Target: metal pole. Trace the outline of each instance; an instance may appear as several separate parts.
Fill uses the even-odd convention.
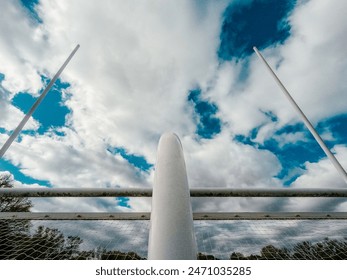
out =
[[[274,188],[195,188],[190,190],[190,197],[341,197],[347,197],[347,188]],[[0,198],[3,197],[152,197],[152,189],[146,188],[0,188]]]
[[[67,65],[74,55],[80,46],[81,45],[77,45],[75,48],[61,67],[50,82],[49,83],[43,92],[39,97],[25,116],[4,144],[0,150],[0,159],[2,158],[12,143],[14,141],[25,125],[36,109],[45,97],[53,85]]]
[[[288,91],[284,86],[272,69],[256,47],[253,47],[254,51],[264,64],[279,86],[284,94],[291,104],[297,113],[299,114],[303,121],[306,126],[313,136],[325,153],[344,180],[347,184],[347,173],[336,158],[331,152],[324,142],[320,136],[316,131],[309,120],[307,118],[303,112],[292,97]]]
[[[347,220],[347,212],[197,212],[193,214],[193,220],[273,220]],[[0,220],[25,220],[144,220],[142,221],[150,220],[151,213],[147,212],[0,212]]]
[[[188,260],[197,259],[197,246],[194,232],[192,211],[186,170],[181,143],[178,137],[172,133],[167,133],[161,136],[158,147],[157,158],[153,191],[148,252],[148,259],[153,260]]]

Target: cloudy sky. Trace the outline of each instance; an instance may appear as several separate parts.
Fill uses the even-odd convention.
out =
[[[252,49],[255,45],[261,51],[343,166],[347,169],[347,99],[346,18],[347,2],[343,0],[296,0],[159,1],[0,0],[0,145],[2,145],[69,54],[78,43],[82,46],[0,163],[1,173],[12,173],[16,187],[121,187],[152,187],[157,144],[162,133],[172,131],[178,134],[183,144],[190,187],[213,187],[344,188],[345,184],[293,110]],[[312,210],[347,211],[347,202],[336,199],[216,199],[193,199],[194,211],[248,211],[281,210],[285,211]],[[80,199],[78,204],[74,199],[53,198],[36,201],[33,211],[122,211],[127,210],[150,211],[150,199]]]

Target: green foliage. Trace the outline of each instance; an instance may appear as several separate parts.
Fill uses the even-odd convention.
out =
[[[96,250],[86,251],[80,252],[77,257],[79,259],[85,259],[106,260],[144,260],[145,258],[140,257],[137,253],[133,252],[126,252],[128,253],[117,251],[119,250],[106,250],[106,248],[97,248]]]
[[[307,241],[300,242],[291,248],[278,248],[272,245],[265,246],[261,250],[260,255],[254,255],[244,256],[243,254],[235,252],[230,255],[230,259],[233,260],[237,259],[240,260],[252,260],[256,259],[261,260],[347,260],[347,242],[344,240],[331,240],[327,238],[320,242],[314,243]]]
[[[130,252],[126,253],[115,250],[108,251],[103,248],[98,248],[97,250],[81,251],[79,246],[84,242],[79,236],[70,236],[66,237],[57,229],[39,226],[33,234],[30,230],[32,226],[30,222],[23,220],[0,220],[0,259],[11,259],[28,260],[39,259],[44,260],[59,259],[70,260],[68,259],[83,260],[91,259],[110,260],[135,260],[144,259],[134,252]],[[27,198],[0,197],[0,212],[29,212],[32,205],[31,201]],[[0,177],[0,188],[13,188],[13,183],[10,175],[4,175]]]
[[[30,228],[30,222],[18,220],[19,221],[4,220],[0,220],[0,259],[6,258],[10,252],[20,252],[20,243],[26,238]],[[29,212],[32,206],[31,201],[26,198],[22,198],[0,197],[0,212]],[[13,184],[11,175],[2,175],[0,178],[0,188],[12,188]]]
[[[274,260],[287,259],[289,258],[288,250],[284,248],[285,249],[279,249],[272,245],[269,245],[261,249],[261,256],[266,259]]]
[[[34,234],[29,237],[24,245],[26,246],[21,250],[26,257],[20,258],[21,259],[72,259],[77,256],[79,247],[82,241],[79,237],[74,236],[70,236],[66,238],[59,230],[45,227],[39,226]]]
[[[0,197],[0,212],[29,212],[32,205],[31,201],[27,198],[23,198],[19,197],[20,198],[12,197]],[[0,188],[12,188],[13,186],[11,175],[2,175],[4,176],[0,176]]]
[[[202,253],[198,253],[198,258],[196,259],[201,260],[218,260],[218,258],[217,258],[212,255],[207,255]]]
[[[83,241],[78,236],[69,236],[66,238],[59,230],[41,226],[38,227],[34,233],[29,232],[32,226],[30,222],[23,220],[0,220],[0,259],[19,259],[23,260],[38,259],[74,259],[79,253],[79,246]],[[0,197],[0,212],[29,212],[32,205],[31,201],[27,198]],[[0,188],[11,188],[14,186],[10,175],[4,175],[0,177]]]

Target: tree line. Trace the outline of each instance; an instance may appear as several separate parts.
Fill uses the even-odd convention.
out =
[[[115,250],[107,250],[104,248],[97,248],[94,250],[85,251],[80,249],[80,245],[84,242],[79,236],[65,236],[60,230],[43,226],[39,226],[33,231],[31,222],[27,220],[0,220],[0,259],[16,259],[23,260],[40,259],[44,260],[57,259],[73,260],[94,259],[119,259],[123,260],[132,259],[144,259],[134,252],[128,252],[126,253]],[[30,212],[32,205],[31,201],[27,198],[15,197],[0,197],[0,212]],[[0,188],[13,188],[12,180],[10,175],[2,175],[0,178]]]
[[[97,248],[93,250],[82,250],[80,245],[84,242],[79,236],[66,236],[57,229],[41,226],[39,226],[33,231],[31,222],[26,220],[0,220],[0,259],[9,259],[28,260],[39,259],[46,260],[53,259],[76,260],[141,260],[146,259],[133,252],[123,252],[116,250],[108,250],[105,248]],[[308,241],[299,242],[290,248],[278,248],[272,245],[268,245],[262,248],[259,254],[255,254],[245,255],[239,252],[232,252],[229,258],[231,260],[290,260],[294,259],[305,260],[311,259],[334,260],[347,259],[347,244],[346,240],[331,240],[327,238],[322,241],[313,243]],[[30,212],[32,205],[31,201],[27,198],[0,197],[0,212]],[[2,175],[0,178],[0,188],[12,188],[13,186],[10,175]],[[197,259],[204,260],[217,260],[216,256],[199,253]]]
[[[331,239],[326,238],[322,241],[313,243],[314,242],[304,241],[300,242],[289,248],[284,247],[282,248],[278,248],[273,245],[268,245],[262,248],[259,254],[255,254],[245,255],[239,252],[233,252],[230,256],[229,260],[347,260],[347,243],[345,240],[341,240]],[[218,260],[212,255],[207,255],[199,253],[199,259],[206,260]]]

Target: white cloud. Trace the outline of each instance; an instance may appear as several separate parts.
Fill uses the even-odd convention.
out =
[[[294,187],[317,188],[317,187],[332,188],[345,188],[346,186],[344,181],[333,165],[328,158],[325,158],[316,163],[305,162],[306,171],[306,173],[298,178],[292,185]],[[344,168],[347,169],[347,159],[346,161],[347,153],[347,148],[344,146],[335,146],[334,149],[336,157]]]
[[[24,113],[14,106],[13,107],[10,103],[10,92],[9,92],[3,87],[1,83],[0,84],[0,109],[1,107],[0,114],[0,127],[1,127],[8,131],[14,130],[19,123],[23,118],[24,117]],[[39,125],[37,121],[32,118],[30,118],[27,124],[24,129],[25,130],[34,130],[38,129]]]
[[[280,148],[281,148],[286,144],[294,143],[292,144],[294,144],[300,141],[301,142],[308,142],[308,140],[304,132],[291,132],[289,133],[283,133],[272,136],[277,142]]]
[[[345,188],[346,184],[342,178],[328,158],[325,158],[315,163],[306,162],[305,164],[306,172],[295,180],[291,185],[292,188],[327,188],[325,189],[334,188]],[[290,198],[284,208],[285,211],[343,211],[340,209],[345,209],[345,199],[333,198]],[[347,169],[347,148],[344,146],[335,146],[335,155],[345,170]]]
[[[103,187],[110,186],[114,187],[118,186],[129,187],[145,187],[147,184],[140,172],[136,172],[124,159],[119,156],[114,156],[105,150],[89,150],[80,145],[71,146],[69,138],[40,136],[33,137],[25,135],[20,143],[15,143],[7,153],[7,157],[15,164],[20,166],[22,173],[37,179],[50,181],[53,186],[60,187]],[[74,134],[71,138],[76,136]]]
[[[38,35],[40,28],[34,26],[34,23],[30,19],[24,9],[19,3],[19,1],[10,1],[2,0],[0,4],[1,5],[2,15],[0,21],[0,34],[1,38],[0,49],[0,58],[1,62],[0,69],[0,73],[5,74],[5,78],[2,83],[5,88],[12,93],[16,93],[20,91],[27,91],[35,94],[42,86],[41,78],[38,74],[39,70],[37,63],[39,58],[42,58],[44,46],[42,43],[42,37]]]
[[[107,1],[102,3],[79,1],[40,1],[37,11],[44,24],[38,25],[30,21],[18,3],[6,4],[11,13],[7,14],[6,23],[18,22],[15,30],[11,30],[16,49],[11,51],[6,40],[0,42],[2,52],[8,59],[3,61],[1,71],[5,74],[4,87],[13,94],[26,90],[35,93],[42,87],[39,74],[52,76],[59,67],[75,44],[81,44],[81,48],[63,73],[62,78],[71,83],[71,97],[64,103],[72,110],[68,118],[70,128],[64,128],[65,137],[57,137],[50,133],[39,136],[24,136],[22,141],[13,145],[6,156],[15,164],[19,166],[24,174],[41,180],[48,180],[55,187],[80,187],[114,185],[120,185],[124,187],[148,186],[153,176],[140,173],[119,156],[113,156],[104,151],[107,145],[127,147],[128,152],[145,155],[149,162],[154,163],[157,142],[161,133],[167,130],[177,131],[182,134],[193,134],[195,127],[191,119],[191,110],[186,103],[187,91],[198,82],[203,83],[209,80],[217,65],[216,52],[219,42],[219,31],[222,12],[226,6],[226,2],[198,4],[194,2],[180,1],[173,3],[164,3],[159,1],[143,4],[137,2]],[[36,79],[21,79],[21,76],[31,77],[32,73],[36,73]],[[147,201],[145,205],[133,207],[147,208]],[[33,65],[34,71],[29,68],[25,65]],[[4,30],[8,31],[10,27],[4,26]]]
[[[346,112],[347,104],[345,95],[347,88],[344,82],[347,69],[347,63],[345,57],[346,36],[343,35],[347,25],[343,12],[346,8],[347,2],[339,1],[333,4],[323,0],[319,0],[297,5],[289,19],[289,23],[291,27],[291,35],[283,45],[271,46],[262,52],[269,63],[277,72],[279,77],[306,114],[314,123],[325,118]],[[220,67],[215,82],[215,86],[206,93],[217,103],[224,121],[228,122],[233,132],[246,134],[252,129],[264,123],[265,117],[261,112],[272,111],[279,119],[279,126],[300,121],[276,84],[259,59],[254,54],[250,59],[249,65],[250,75],[248,79],[242,82],[238,81],[243,61],[227,63]]]
[[[49,42],[61,50],[66,50],[66,46],[78,42],[82,47],[65,73],[73,82],[73,96],[67,104],[72,108],[72,126],[88,144],[93,145],[102,138],[114,146],[126,146],[129,152],[145,154],[152,163],[155,159],[155,148],[160,134],[167,130],[173,130],[185,134],[190,134],[195,130],[185,101],[187,92],[197,81],[202,82],[209,79],[217,64],[215,52],[219,42],[218,35],[221,13],[225,4],[206,4],[203,18],[198,16],[193,3],[184,1],[172,3],[157,1],[145,4],[119,1],[106,1],[101,5],[91,2],[87,5],[83,2],[62,1],[58,3],[51,1],[43,1],[40,14],[45,24],[46,31],[49,35]],[[92,41],[89,34],[93,34]],[[84,9],[80,9],[83,4]]]
[[[199,142],[188,137],[182,139],[183,145],[186,156],[188,175],[191,187],[253,187],[278,186],[278,181],[272,178],[280,171],[280,164],[275,156],[267,150],[258,150],[251,146],[231,141],[231,136],[228,132],[224,131],[212,140],[202,140]]]
[[[224,187],[235,188],[281,187],[280,181],[273,177],[278,174],[281,169],[280,163],[274,155],[268,151],[264,150],[259,150],[254,147],[231,141],[232,135],[224,131],[212,140],[202,140],[198,142],[190,137],[186,137],[182,139],[183,146],[186,157],[187,170],[190,187],[195,188],[222,188]],[[276,201],[272,199],[246,198],[192,198],[193,211],[264,211],[271,208]]]
[[[303,140],[300,133],[273,135],[280,126],[299,121],[256,56],[250,58],[249,78],[239,82],[242,61],[219,63],[216,56],[223,11],[228,2],[220,1],[202,2],[186,1],[141,3],[130,1],[60,1],[42,0],[36,9],[44,24],[39,25],[27,16],[17,1],[0,1],[5,15],[1,20],[0,37],[0,72],[6,75],[2,84],[9,97],[0,99],[0,124],[7,129],[13,128],[23,113],[9,104],[11,98],[19,91],[28,91],[35,95],[42,86],[40,75],[53,76],[75,44],[80,43],[81,47],[62,75],[63,80],[69,82],[71,95],[64,104],[71,110],[64,137],[58,137],[51,132],[38,136],[23,136],[22,142],[13,144],[6,157],[20,167],[24,174],[42,180],[49,180],[54,187],[84,187],[112,185],[147,187],[151,185],[153,174],[140,173],[119,156],[113,156],[105,151],[107,145],[125,147],[129,152],[145,156],[150,163],[155,163],[156,147],[160,134],[168,130],[177,132],[182,138],[187,163],[190,185],[194,187],[256,187],[281,186],[281,182],[273,178],[281,169],[280,163],[270,152],[232,141],[235,134],[248,134],[253,129],[262,125],[255,140],[260,144],[273,136],[281,144]],[[272,66],[278,64],[277,72],[309,117],[315,122],[327,117],[346,111],[347,102],[343,102],[346,89],[344,81],[347,67],[344,56],[345,37],[340,35],[347,25],[342,12],[345,2],[334,4],[319,0],[297,6],[290,18],[293,33],[284,45],[274,46],[263,51]],[[219,109],[218,115],[224,124],[222,133],[212,140],[196,141],[193,136],[196,128],[192,118],[192,110],[186,102],[188,90],[201,85],[204,96],[216,103]],[[307,164],[307,172],[294,183],[309,186],[313,180],[318,187],[337,183],[332,179],[314,180],[314,166]],[[272,204],[272,200],[246,200],[235,203],[234,209],[264,209]],[[217,203],[212,201],[194,205],[198,209],[229,209],[228,202],[222,200]],[[148,209],[150,202],[132,198],[130,202],[134,209]],[[278,123],[272,123],[264,113],[271,111],[278,117]]]

